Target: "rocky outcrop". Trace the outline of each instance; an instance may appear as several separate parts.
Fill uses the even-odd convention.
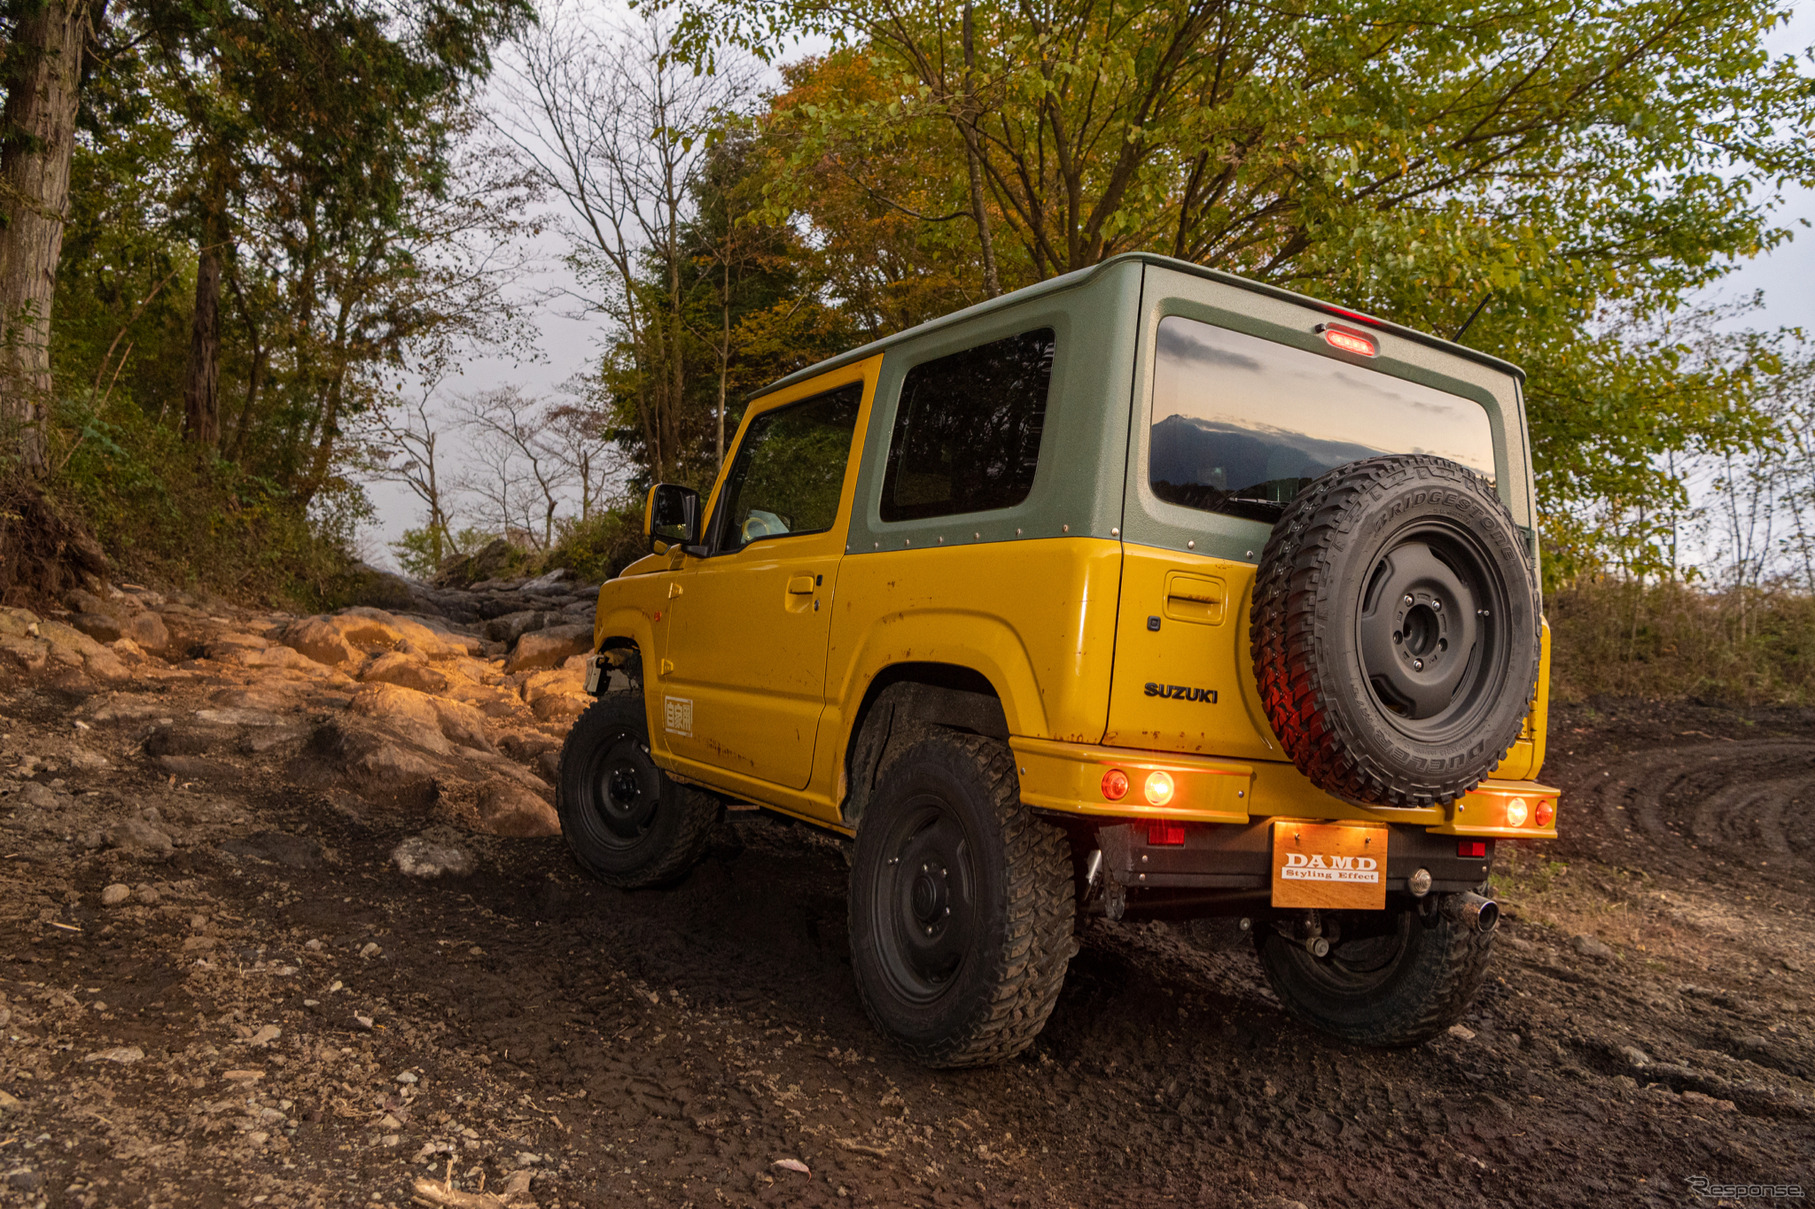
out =
[[[225,784],[244,773],[248,761],[276,755],[294,780],[367,809],[400,812],[504,836],[533,837],[559,833],[551,783],[567,728],[590,701],[583,688],[597,585],[580,584],[560,570],[533,580],[482,578],[465,586],[396,580],[384,594],[392,609],[366,605],[303,617],[246,612],[210,597],[93,583],[67,593],[57,616],[0,608],[0,669],[44,678],[77,695],[106,694],[141,680],[170,695],[168,707],[132,691],[105,697],[93,720],[140,726],[139,756],[172,786]],[[156,839],[161,823],[134,815],[97,834],[95,842],[167,851]],[[179,707],[186,685],[205,692],[205,708]]]

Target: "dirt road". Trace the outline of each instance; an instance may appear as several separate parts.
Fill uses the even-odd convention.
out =
[[[1380,1054],[1324,1040],[1287,1021],[1231,928],[1091,923],[1052,1021],[1032,1053],[998,1070],[930,1074],[881,1044],[859,1010],[846,959],[843,856],[837,845],[757,813],[732,814],[704,865],[676,890],[625,895],[584,881],[556,839],[487,837],[339,791],[305,775],[333,703],[304,696],[258,716],[221,705],[224,675],[94,686],[17,672],[0,684],[0,1204],[63,1206],[408,1205],[417,1178],[526,1205],[1665,1205],[1704,1204],[1687,1184],[1815,1183],[1815,1037],[1810,873],[1815,862],[1815,716],[1636,706],[1559,710],[1548,777],[1565,788],[1562,844],[1512,855],[1498,881],[1508,912],[1489,985],[1463,1027],[1419,1050]],[[180,777],[148,740],[189,726],[209,735]],[[405,875],[394,855],[413,836],[404,864],[470,865],[432,878]]]

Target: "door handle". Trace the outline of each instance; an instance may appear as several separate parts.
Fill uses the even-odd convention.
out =
[[[814,591],[815,583],[815,577],[811,575],[802,575],[790,578],[787,584],[787,593],[794,595],[810,595]]]

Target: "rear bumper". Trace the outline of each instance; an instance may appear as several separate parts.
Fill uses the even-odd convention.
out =
[[[1035,808],[1074,815],[1116,819],[1167,819],[1176,821],[1242,825],[1275,817],[1315,820],[1357,820],[1426,829],[1436,835],[1490,838],[1555,839],[1555,818],[1545,827],[1535,825],[1538,803],[1548,800],[1554,811],[1559,805],[1559,791],[1534,781],[1489,780],[1452,806],[1404,810],[1366,807],[1342,801],[1313,786],[1293,765],[1280,761],[1246,762],[1011,736],[1024,802]],[[1163,805],[1151,805],[1142,797],[1146,780],[1153,772],[1164,772],[1173,780],[1173,796]],[[1122,769],[1130,783],[1126,796],[1113,802],[1104,796],[1103,777],[1110,769]],[[1507,809],[1516,800],[1525,802],[1529,822],[1519,827],[1507,826]]]
[[[1097,829],[1097,843],[1103,853],[1102,873],[1129,890],[1214,890],[1267,892],[1271,886],[1272,820],[1261,820],[1243,825],[1229,824],[1186,827],[1183,844],[1159,845],[1150,843],[1148,823],[1112,824]],[[1390,825],[1385,887],[1388,893],[1407,891],[1407,879],[1420,868],[1432,875],[1430,890],[1438,892],[1469,890],[1479,886],[1487,877],[1494,846],[1492,839],[1482,844],[1483,856],[1461,857],[1457,839],[1414,826]]]

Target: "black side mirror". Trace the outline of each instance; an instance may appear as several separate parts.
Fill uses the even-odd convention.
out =
[[[657,484],[650,489],[646,502],[644,532],[653,550],[658,543],[695,547],[699,546],[702,508],[699,494],[691,488],[672,484]]]

